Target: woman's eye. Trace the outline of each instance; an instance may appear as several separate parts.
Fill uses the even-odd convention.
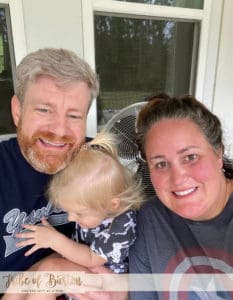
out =
[[[185,157],[185,161],[192,161],[197,159],[198,157],[198,155],[196,154],[190,154]]]
[[[158,169],[163,169],[167,167],[167,163],[164,161],[160,162],[159,162],[155,164],[155,168]]]

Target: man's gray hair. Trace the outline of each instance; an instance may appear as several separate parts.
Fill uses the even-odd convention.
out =
[[[35,81],[38,77],[43,75],[52,77],[58,85],[63,85],[77,81],[86,82],[90,90],[90,105],[92,100],[97,97],[99,90],[99,84],[97,76],[95,72],[91,68],[84,60],[80,58],[73,52],[69,50],[65,49],[48,48],[44,48],[31,53],[24,57],[16,69],[16,76],[15,93],[21,102],[22,103],[24,99],[26,89],[29,82]]]

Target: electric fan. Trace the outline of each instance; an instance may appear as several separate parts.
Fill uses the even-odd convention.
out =
[[[105,131],[112,133],[117,135],[118,145],[118,152],[119,158],[122,164],[130,169],[138,176],[141,181],[144,193],[147,198],[155,195],[155,192],[150,180],[149,170],[147,164],[141,157],[136,141],[136,123],[138,114],[141,109],[147,102],[137,102],[139,103],[132,104],[124,108],[114,115],[107,123],[104,128]]]

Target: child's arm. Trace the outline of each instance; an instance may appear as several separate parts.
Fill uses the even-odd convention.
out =
[[[22,247],[32,245],[34,246],[25,253],[26,257],[41,248],[51,248],[62,256],[71,261],[78,264],[89,268],[98,266],[103,265],[106,261],[105,259],[98,255],[89,248],[89,246],[82,244],[76,242],[59,232],[44,219],[42,219],[42,225],[35,225],[25,224],[22,226],[26,229],[30,230],[30,232],[26,232],[18,233],[17,236],[19,238],[25,238],[26,240],[17,243],[17,247]]]

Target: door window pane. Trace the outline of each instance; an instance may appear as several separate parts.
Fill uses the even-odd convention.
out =
[[[196,23],[186,22],[125,18],[109,16],[102,16],[95,15],[95,29],[96,69],[100,79],[100,93],[97,103],[99,129],[119,110],[128,105],[133,103],[143,101],[148,95],[164,92],[173,95],[177,95],[194,92],[195,83],[192,78],[195,78],[195,55],[198,46],[197,39],[197,27]]]
[[[13,133],[15,130],[11,116],[10,108],[10,104],[11,98],[14,93],[13,83],[12,66],[14,67],[15,63],[14,64],[13,49],[13,44],[11,39],[12,35],[11,34],[10,21],[9,6],[2,4],[0,4],[0,96],[1,94],[0,101],[0,134]]]
[[[150,4],[159,5],[170,6],[188,8],[203,9],[203,1],[205,0],[115,0],[117,1],[130,2],[139,3]]]

